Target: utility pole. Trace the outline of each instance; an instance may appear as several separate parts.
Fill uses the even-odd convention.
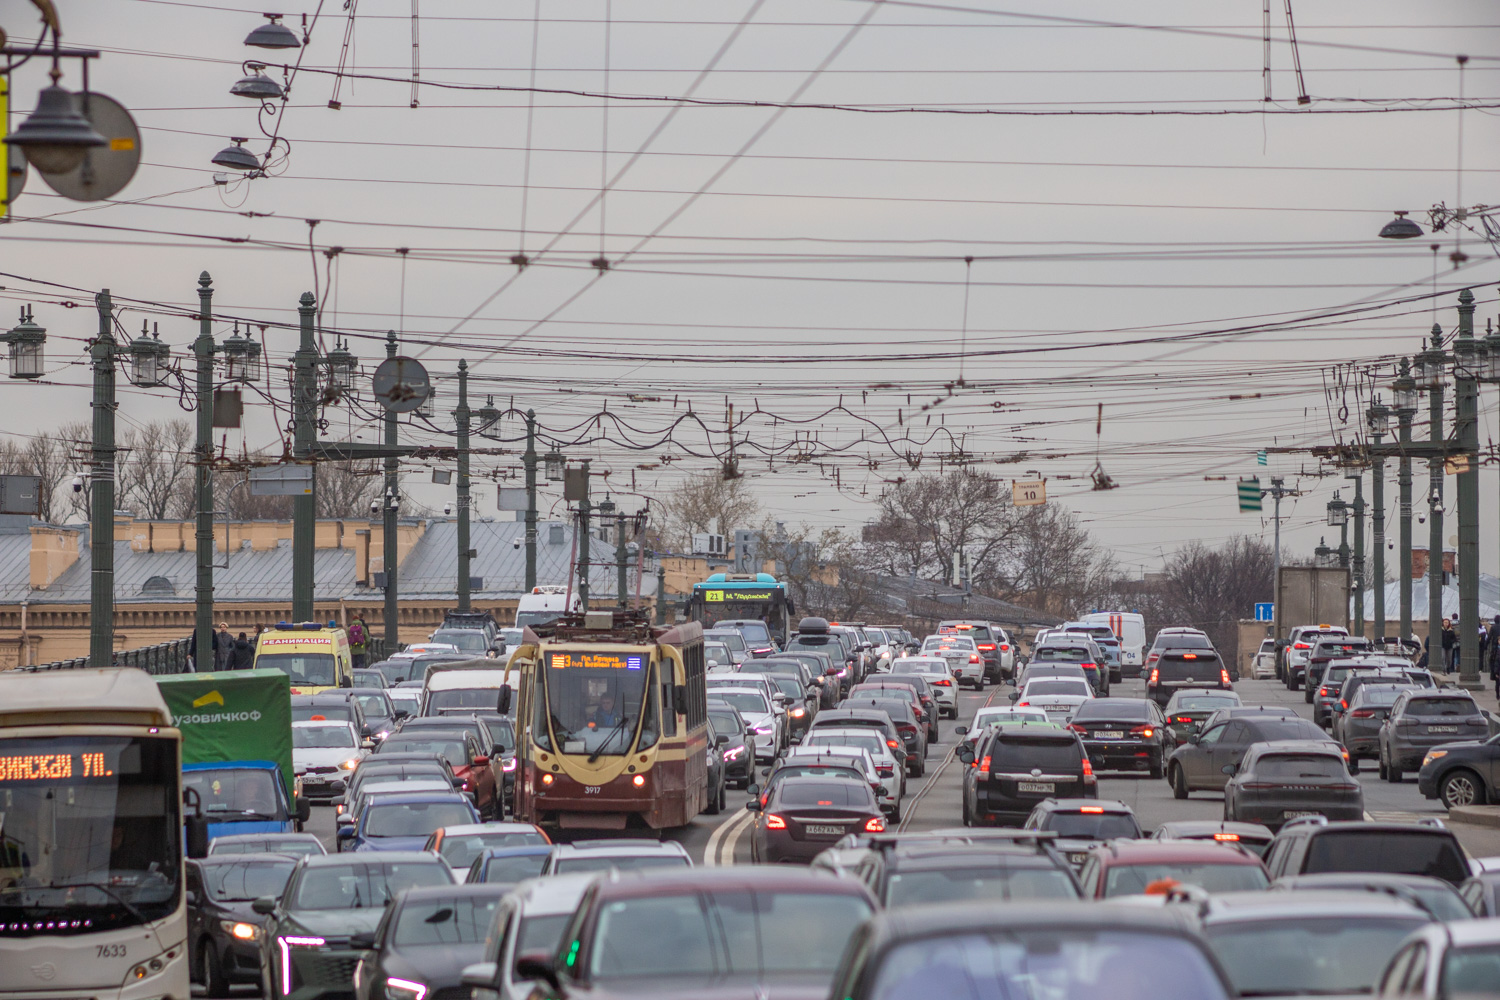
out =
[[[616,559],[618,603],[620,608],[627,608],[627,574],[625,528],[626,518],[623,513],[617,516],[616,523],[617,536],[616,541]]]
[[[316,438],[317,384],[317,366],[319,358],[314,337],[315,299],[311,292],[304,292],[299,301],[300,345],[294,356],[293,418],[294,422],[294,460],[312,465]],[[315,468],[311,492],[293,497],[293,541],[292,612],[294,621],[303,622],[314,620],[314,578],[316,495]]]
[[[582,487],[583,492],[579,508],[579,542],[578,546],[579,560],[578,566],[580,607],[585,612],[589,607],[590,543],[590,525],[589,472],[590,460],[585,459],[581,463]]]
[[[468,367],[465,359],[459,361],[459,398],[456,413],[458,448],[457,525],[458,563],[457,598],[458,611],[465,614],[471,610],[470,591],[471,578],[470,513],[470,455],[469,451],[470,411],[468,403]]]
[[[525,472],[525,485],[527,496],[527,508],[525,512],[525,589],[529,594],[536,585],[537,563],[537,456],[535,448],[536,420],[534,410],[528,409],[525,416],[526,424],[526,449],[523,455],[523,464]]]
[[[1409,361],[1403,358],[1400,364],[1400,373],[1393,387],[1396,414],[1398,419],[1398,437],[1401,448],[1398,470],[1399,515],[1398,520],[1399,579],[1398,592],[1400,623],[1399,639],[1405,642],[1412,634],[1412,476],[1410,452],[1412,424],[1416,409],[1416,385],[1411,375]]]
[[[90,496],[91,512],[90,545],[91,553],[90,666],[107,668],[113,661],[114,577],[113,563],[116,447],[115,442],[116,383],[114,366],[117,343],[113,333],[112,302],[108,288],[95,296],[100,330],[90,350],[94,371],[93,426],[91,450]],[[199,662],[210,648],[201,644],[197,653]]]
[[[397,564],[398,560],[397,539],[398,478],[399,460],[395,452],[398,440],[397,414],[387,409],[384,416],[384,443],[388,452],[384,460],[385,488],[381,506],[383,521],[383,554],[382,561],[385,577],[383,622],[387,655],[399,651]],[[396,357],[398,346],[396,333],[392,330],[387,333],[386,353],[388,359]]]
[[[1280,507],[1283,497],[1298,495],[1296,491],[1285,489],[1283,477],[1272,477],[1270,489],[1264,492],[1270,495],[1273,499],[1274,506],[1273,515],[1274,528],[1273,577],[1273,601],[1277,598],[1276,589],[1279,584],[1279,572],[1281,564],[1280,525]]]
[[[1372,499],[1373,557],[1374,637],[1377,642],[1386,634],[1385,554],[1386,548],[1384,495],[1384,457],[1377,452],[1372,465]],[[1368,411],[1367,418],[1372,439],[1375,445],[1380,445],[1388,427],[1389,409],[1376,397]]]
[[[656,616],[658,625],[666,625],[665,567],[662,563],[658,561],[657,573]]]
[[[1364,519],[1365,515],[1365,503],[1362,490],[1362,472],[1358,472],[1352,477],[1355,487],[1355,497],[1352,505],[1354,517],[1354,543],[1352,565],[1353,570],[1355,635],[1363,637],[1365,630],[1364,597],[1365,575]]]
[[[1466,288],[1459,293],[1459,326],[1454,346],[1455,366],[1455,419],[1454,438],[1460,450],[1458,461],[1462,463],[1457,474],[1458,553],[1460,687],[1470,690],[1481,690],[1479,650],[1478,567],[1479,547],[1478,432],[1477,422],[1478,388],[1475,368],[1478,346],[1473,334],[1474,295]]]
[[[1443,459],[1440,453],[1444,438],[1444,404],[1443,377],[1431,377],[1428,387],[1429,405],[1429,443],[1434,451],[1429,458],[1429,491],[1427,499],[1429,508],[1428,611],[1429,666],[1443,658],[1441,642],[1443,577]],[[1434,323],[1431,334],[1430,349],[1423,354],[1437,357],[1421,367],[1425,371],[1442,370],[1441,327]],[[1449,665],[1442,663],[1444,671]]]
[[[200,651],[212,650],[214,595],[213,473],[214,365],[215,344],[212,333],[212,282],[208,271],[202,271],[198,280],[200,331],[192,346],[196,363],[197,427],[195,450],[196,521],[195,538],[197,577],[195,597],[195,648]]]

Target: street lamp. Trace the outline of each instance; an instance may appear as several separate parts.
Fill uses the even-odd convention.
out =
[[[329,353],[326,360],[327,370],[327,386],[332,393],[343,395],[353,391],[358,368],[358,360],[347,347],[347,341],[340,339]]]
[[[14,132],[4,138],[5,143],[21,148],[28,162],[43,174],[66,173],[81,165],[87,150],[104,146],[108,142],[78,110],[73,94],[57,85],[60,71],[54,66],[52,72],[53,84],[41,91],[36,109]]]
[[[484,436],[493,436],[493,428],[503,414],[494,406],[493,395],[487,396],[485,405],[479,408],[475,415],[478,422],[478,433]]]
[[[44,329],[34,323],[31,306],[22,307],[19,325],[4,335],[3,339],[9,346],[10,367],[9,374],[12,379],[37,379],[43,377],[43,347],[46,338]]]
[[[1415,380],[1411,377],[1408,366],[1403,362],[1401,373],[1394,381],[1392,386],[1393,408],[1398,418],[1404,417],[1408,419],[1415,415],[1418,405],[1418,392]]]
[[[437,388],[435,382],[430,386],[426,397],[414,412],[416,416],[430,421],[435,418],[437,411],[435,401],[437,394]]]
[[[244,137],[230,137],[232,145],[221,150],[211,158],[211,163],[228,168],[244,171],[260,170],[261,166],[260,160],[252,153],[244,148],[242,144],[248,140]]]
[[[616,505],[611,499],[608,493],[606,497],[599,503],[595,509],[600,515],[607,517],[613,515],[616,510]]]
[[[249,62],[245,64],[246,75],[233,85],[230,91],[231,95],[262,101],[282,98],[285,94],[282,86],[264,73],[265,64],[257,62]]]
[[[1406,217],[1408,213],[1404,211],[1395,211],[1395,218],[1384,225],[1379,234],[1379,238],[1402,240],[1422,236],[1424,232],[1419,225]]]
[[[284,15],[277,13],[266,13],[268,23],[257,27],[245,38],[244,45],[274,50],[300,48],[302,43],[291,29],[280,23],[280,18]]]
[[[225,359],[224,366],[225,380],[231,382],[252,383],[259,380],[261,373],[261,347],[258,342],[246,336],[241,337],[237,321],[232,335],[224,340],[220,347]]]
[[[1439,329],[1435,324],[1429,348],[1418,353],[1415,358],[1414,370],[1416,383],[1421,390],[1442,387],[1446,376],[1446,364],[1447,356],[1440,346],[1441,336]]]
[[[1376,438],[1383,437],[1389,433],[1391,409],[1381,402],[1377,397],[1367,410],[1367,428],[1370,436]]]
[[[1328,526],[1342,528],[1347,524],[1348,514],[1348,504],[1340,498],[1339,492],[1335,491],[1333,499],[1328,502],[1326,522]]]
[[[159,333],[153,329],[149,335],[144,320],[141,336],[133,340],[128,347],[131,366],[130,381],[138,387],[150,387],[162,385],[166,380],[167,365],[170,355],[170,347],[159,340]]]
[[[559,483],[563,479],[565,462],[563,455],[555,449],[546,453],[543,457],[546,480]]]

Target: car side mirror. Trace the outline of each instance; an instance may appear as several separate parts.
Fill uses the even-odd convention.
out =
[[[351,948],[362,950],[369,950],[375,948],[375,934],[369,930],[352,934],[349,939],[349,944]]]
[[[758,797],[761,791],[761,786],[757,783],[752,783],[746,786],[746,790],[749,795],[753,797]]]
[[[1195,731],[1189,734],[1188,739],[1189,743],[1195,745],[1200,743],[1200,734]]]
[[[557,972],[550,958],[544,953],[529,953],[518,958],[515,966],[517,976],[523,979],[545,980],[555,993],[561,993],[562,989]]]
[[[462,985],[477,989],[493,990],[497,987],[498,969],[497,962],[482,962],[463,967],[461,975]]]
[[[716,734],[716,746],[722,746],[727,745],[730,741],[729,735],[725,734]]]
[[[188,907],[193,907],[198,906],[199,898],[197,893],[190,890],[185,892],[185,902]]]
[[[1225,764],[1221,769],[1221,773],[1232,776],[1237,772],[1237,767],[1233,764]]]
[[[975,752],[973,748],[965,744],[960,746],[955,749],[955,756],[962,762],[966,764],[974,763],[975,757]]]
[[[959,735],[963,735],[969,732],[968,726],[955,726],[954,729],[955,734]]]
[[[490,757],[486,755],[481,755],[473,757],[472,762],[473,766],[479,766],[488,765],[490,761]]]
[[[352,688],[353,684],[352,677],[346,676],[340,678],[339,687],[344,688]]]
[[[340,817],[341,825],[338,826],[336,833],[337,839],[342,840],[351,839],[355,836],[356,830],[352,816],[347,823],[342,823],[343,817]]]
[[[254,899],[251,907],[253,912],[263,915],[270,915],[274,914],[277,904],[276,897],[270,896],[264,896]]]
[[[410,710],[403,708],[396,708],[393,713],[393,719],[398,720],[403,720],[411,716]]]
[[[745,805],[745,809],[751,811],[760,811],[761,807],[759,797],[752,797]]]
[[[512,690],[510,684],[502,684],[499,690],[497,701],[497,711],[502,715],[508,715],[510,711],[512,698]]]
[[[185,821],[185,837],[187,854],[191,858],[201,858],[207,856],[209,843],[208,828],[208,822],[206,818],[200,815],[188,815]]]
[[[1018,701],[1020,697],[1020,691],[1013,691],[1008,695],[1008,699],[1013,702]]]
[[[310,804],[310,800],[303,798],[296,799],[295,814],[295,819],[301,823],[305,823],[309,821],[311,813]]]

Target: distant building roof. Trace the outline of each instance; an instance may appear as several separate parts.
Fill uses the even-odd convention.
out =
[[[975,593],[966,594],[962,589],[938,582],[901,577],[875,576],[871,578],[872,600],[880,599],[890,613],[931,619],[964,618],[983,619],[1014,627],[1038,625],[1047,626],[1060,624],[1064,620],[1048,613]]]

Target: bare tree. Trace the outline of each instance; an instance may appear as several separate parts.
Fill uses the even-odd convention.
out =
[[[78,460],[80,442],[85,448],[89,437],[87,424],[76,423],[66,425],[53,434],[40,434],[20,442],[8,438],[0,443],[0,474],[37,476],[41,480],[39,519],[45,522],[53,522],[72,513],[87,518],[88,510],[82,494],[78,494],[76,504],[71,489],[65,496],[63,492],[64,479],[85,470]]]
[[[1237,621],[1252,612],[1255,602],[1265,600],[1272,590],[1273,551],[1265,541],[1249,536],[1238,536],[1215,549],[1195,541],[1180,548],[1167,560],[1163,582],[1151,593],[1142,594],[1139,603],[1149,618],[1163,625],[1185,625],[1205,630],[1219,650],[1231,650],[1237,646]]]
[[[344,519],[369,517],[368,503],[380,493],[383,484],[380,464],[372,461],[352,462],[320,462],[315,469],[316,481],[315,496],[318,517]]]
[[[122,444],[124,461],[119,463],[118,475],[119,505],[130,510],[138,516],[149,520],[186,519],[194,515],[196,507],[193,445],[194,429],[185,418],[169,421],[151,422],[126,435]]]
[[[1056,504],[1021,507],[1001,563],[1001,573],[989,580],[980,581],[985,593],[1063,616],[1075,613],[1080,606],[1102,591],[1107,591],[1116,575],[1112,559],[1093,539],[1071,510]]]
[[[676,551],[686,551],[690,548],[692,534],[708,532],[713,524],[719,534],[727,534],[734,529],[754,524],[760,520],[760,506],[744,479],[724,479],[719,473],[710,471],[687,479],[661,502],[662,518],[657,530],[666,547]]]
[[[859,619],[870,606],[874,595],[872,574],[863,571],[860,544],[840,528],[827,528],[816,532],[804,523],[787,531],[784,524],[768,525],[761,528],[756,550],[757,560],[774,562],[776,576],[786,584],[798,615],[812,615],[833,619]]]
[[[880,516],[862,534],[879,569],[890,575],[946,578],[955,553],[965,553],[975,581],[997,576],[1006,547],[1016,530],[1016,517],[1009,493],[996,478],[965,469],[942,475],[922,476],[897,484],[879,500]]]

